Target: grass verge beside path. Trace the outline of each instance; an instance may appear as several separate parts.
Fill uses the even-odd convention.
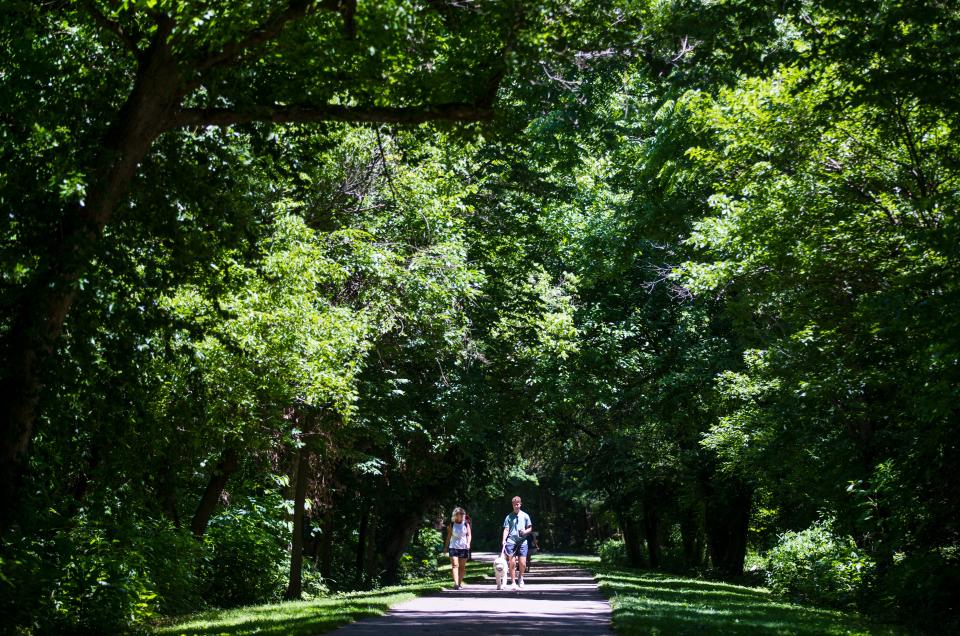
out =
[[[612,626],[619,635],[727,634],[830,635],[902,635],[910,632],[898,627],[873,624],[856,614],[790,603],[778,598],[762,587],[752,587],[650,571],[609,567],[601,564],[597,557],[567,557],[544,555],[536,558],[537,562],[580,566],[595,573],[601,591],[609,598],[613,611]]]
[[[156,626],[151,633],[164,636],[193,635],[227,635],[231,636],[262,635],[284,635],[303,636],[323,633],[365,617],[384,615],[392,606],[421,595],[437,592],[451,586],[450,569],[448,565],[437,569],[433,575],[398,586],[377,589],[369,591],[338,594],[307,601],[292,601],[219,610],[212,610],[175,619],[168,623]],[[476,580],[490,565],[476,561],[468,563],[467,581]]]

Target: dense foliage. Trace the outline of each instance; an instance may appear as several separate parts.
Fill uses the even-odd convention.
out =
[[[430,570],[449,508],[468,503],[479,547],[494,547],[510,494],[522,493],[546,549],[598,550],[605,562],[739,578],[748,553],[759,553],[775,593],[892,618],[955,624],[960,573],[960,458],[956,437],[960,398],[960,102],[942,83],[956,74],[960,12],[949,3],[809,2],[408,2],[27,2],[4,0],[0,39],[0,292],[3,390],[0,608],[11,631],[98,633],[136,629],[163,615],[394,583]]]

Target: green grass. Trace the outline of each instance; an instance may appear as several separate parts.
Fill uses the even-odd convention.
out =
[[[862,635],[900,635],[908,633],[902,628],[874,624],[856,614],[790,603],[772,595],[768,589],[641,570],[608,567],[601,564],[597,557],[549,557],[545,555],[538,561],[575,565],[594,571],[601,590],[610,600],[613,611],[613,628],[620,635],[699,634],[709,633],[726,634],[832,635],[837,634]]]
[[[172,636],[185,634],[242,636],[250,634],[265,635],[310,635],[328,632],[340,626],[365,617],[382,615],[395,605],[420,595],[436,592],[451,586],[450,567],[439,567],[432,576],[399,586],[383,588],[370,591],[339,594],[307,601],[293,601],[210,611],[178,618],[154,627],[152,634]],[[475,580],[488,565],[470,561],[467,572],[467,581]]]

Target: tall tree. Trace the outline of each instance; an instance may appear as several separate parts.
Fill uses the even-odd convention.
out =
[[[12,101],[56,102],[59,110],[83,110],[91,125],[76,137],[67,167],[73,194],[57,200],[35,179],[26,184],[28,206],[56,208],[41,215],[58,227],[35,252],[37,257],[16,289],[4,299],[12,317],[3,332],[3,393],[12,397],[4,402],[0,435],[0,526],[7,525],[18,498],[18,486],[35,428],[45,361],[52,353],[83,278],[100,252],[101,235],[127,197],[130,186],[159,136],[186,127],[222,126],[254,122],[386,122],[409,125],[428,121],[473,121],[487,119],[503,72],[515,17],[509,3],[492,5],[481,11],[466,11],[451,5],[440,11],[427,7],[406,8],[403,3],[367,7],[348,1],[265,2],[241,6],[229,3],[115,3],[94,1],[83,3],[16,4],[14,18],[7,22],[7,52],[15,66],[36,73],[35,79],[12,86]],[[53,73],[75,88],[75,98],[66,98],[46,81]],[[6,125],[17,136],[29,135],[36,122],[25,119]],[[86,78],[102,64],[109,68],[104,85],[94,88]],[[26,40],[43,41],[42,65],[26,56],[36,51]],[[70,60],[69,51],[80,48],[91,52],[90,62]],[[390,89],[381,85],[382,77],[391,77]]]

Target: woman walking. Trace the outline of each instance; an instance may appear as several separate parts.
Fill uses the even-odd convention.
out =
[[[448,552],[451,559],[452,573],[454,585],[453,589],[458,590],[462,588],[472,538],[470,524],[464,509],[457,506],[453,511],[451,517],[451,524],[448,528],[447,540]]]

